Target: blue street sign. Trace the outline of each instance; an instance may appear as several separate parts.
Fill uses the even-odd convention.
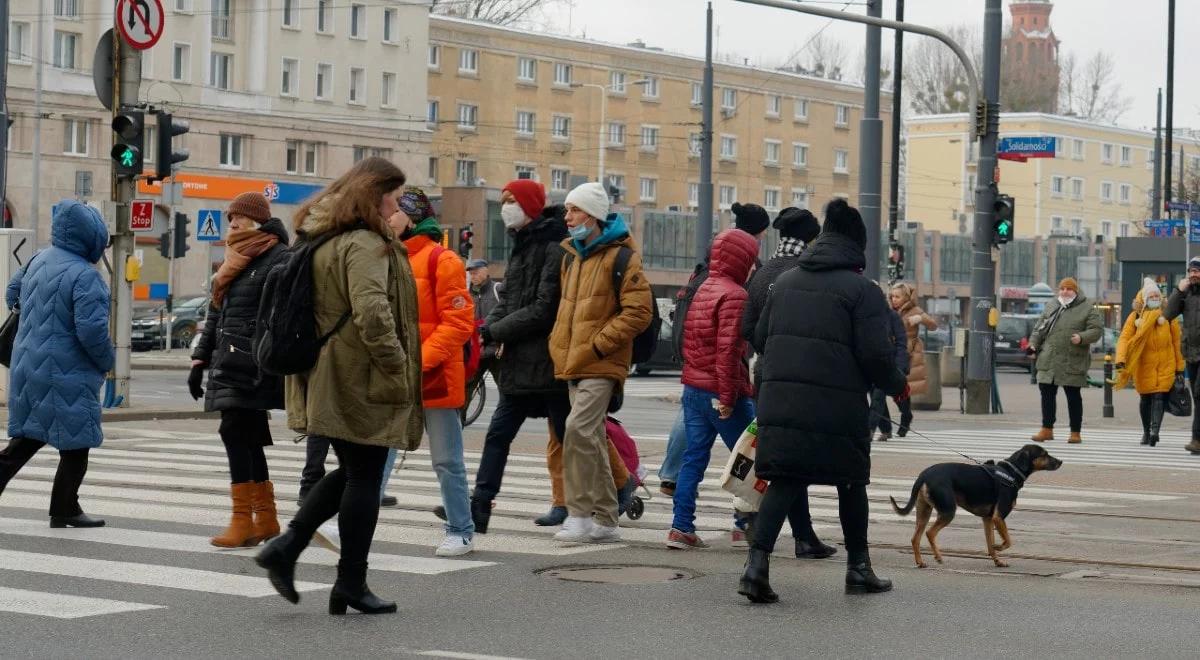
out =
[[[1176,229],[1181,228],[1185,225],[1186,221],[1182,219],[1156,219],[1144,221],[1144,225],[1149,229]]]
[[[1200,205],[1188,202],[1176,202],[1168,202],[1167,206],[1168,210],[1175,211],[1200,211]]]
[[[197,219],[196,234],[197,240],[202,241],[218,241],[221,237],[221,225],[222,211],[215,209],[201,209],[198,213]]]
[[[1009,154],[1017,154],[1028,157],[1054,157],[1056,149],[1056,138],[1051,136],[1026,136],[1022,137],[1006,137],[1000,139],[997,148],[998,153]]]

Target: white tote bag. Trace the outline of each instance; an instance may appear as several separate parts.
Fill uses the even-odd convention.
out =
[[[755,460],[758,434],[757,421],[753,421],[735,444],[722,475],[721,487],[735,496],[735,508],[739,511],[748,512],[757,511],[761,499],[767,488],[768,482],[758,478],[755,472]]]

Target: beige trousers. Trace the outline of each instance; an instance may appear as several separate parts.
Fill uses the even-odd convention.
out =
[[[612,477],[604,423],[610,399],[615,389],[615,382],[607,379],[586,379],[567,384],[571,403],[571,411],[567,419],[563,450],[564,484],[568,514],[574,517],[591,517],[597,525],[617,527],[618,504],[615,484]]]
[[[552,423],[549,423],[549,437],[546,450],[547,464],[551,480],[553,507],[566,507],[565,498],[563,470],[563,444],[556,436]],[[618,491],[625,486],[630,475],[617,450],[612,442],[608,440],[607,446],[614,485]]]

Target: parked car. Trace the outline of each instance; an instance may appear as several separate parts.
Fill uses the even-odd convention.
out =
[[[996,329],[995,346],[995,357],[997,366],[1016,366],[1032,372],[1034,362],[1032,357],[1026,352],[1033,329],[1040,316],[1032,314],[1003,314]]]
[[[681,365],[675,361],[672,343],[672,322],[670,318],[670,313],[673,308],[674,300],[669,298],[656,298],[662,323],[656,347],[651,359],[647,362],[631,365],[630,373],[640,376],[647,376],[653,371],[668,371],[677,372],[681,370]]]
[[[201,296],[184,299],[174,304],[172,313],[165,312],[165,306],[160,306],[135,316],[132,322],[131,339],[131,348],[136,351],[143,351],[165,348],[166,325],[170,323],[173,347],[186,347],[190,346],[199,326],[203,322],[207,305],[207,297]]]

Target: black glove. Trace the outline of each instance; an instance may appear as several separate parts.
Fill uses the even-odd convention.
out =
[[[196,365],[191,368],[187,381],[188,386],[191,394],[195,400],[201,399],[204,395],[205,391],[202,385],[205,365]]]
[[[490,328],[485,325],[480,327],[480,335],[482,340],[484,344],[490,344],[494,343],[494,339],[491,334]]]

